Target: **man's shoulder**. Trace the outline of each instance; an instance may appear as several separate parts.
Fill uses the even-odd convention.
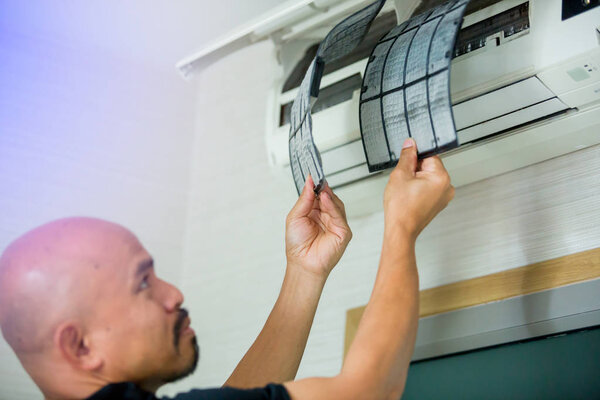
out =
[[[162,400],[247,400],[290,400],[289,394],[283,385],[275,384],[270,384],[262,388],[246,389],[240,389],[228,387],[207,389],[196,389],[169,397],[162,398]],[[132,382],[123,382],[110,384],[104,387],[85,400],[123,399],[124,400],[159,400],[155,395],[140,388]]]
[[[157,397],[152,393],[146,391],[140,388],[136,384],[129,382],[123,382],[119,383],[113,383],[105,386],[86,399],[87,400],[123,399],[124,400],[157,400]]]
[[[264,387],[249,389],[240,389],[228,387],[205,389],[197,389],[182,393],[172,398],[164,398],[163,400],[244,400],[290,400],[290,396],[284,386],[279,384],[270,384]]]

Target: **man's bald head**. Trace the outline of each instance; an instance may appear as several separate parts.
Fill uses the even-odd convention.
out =
[[[111,248],[117,240],[135,246],[139,244],[132,234],[120,226],[109,222],[91,218],[67,218],[48,223],[25,234],[10,244],[0,259],[0,326],[7,341],[17,353],[39,352],[52,341],[52,330],[58,322],[67,318],[79,318],[89,311],[89,290],[95,290],[84,277],[90,274],[90,270],[100,268],[107,260],[104,254],[111,252]]]
[[[197,348],[192,330],[184,356],[180,355],[179,342],[182,328],[189,323],[185,312],[179,308],[184,298],[178,290],[154,275],[152,259],[134,235],[120,225],[93,218],[66,218],[43,225],[23,235],[10,244],[0,258],[0,327],[6,340],[16,353],[25,368],[44,392],[65,393],[63,389],[49,388],[54,385],[56,372],[60,369],[72,379],[89,375],[95,377],[99,387],[108,382],[130,380],[153,389],[189,370],[197,362]],[[172,368],[165,370],[164,364],[169,364]]]

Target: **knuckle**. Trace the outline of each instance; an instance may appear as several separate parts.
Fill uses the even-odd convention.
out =
[[[435,175],[435,180],[437,184],[444,188],[446,188],[450,186],[450,178],[447,172],[444,171]]]
[[[400,168],[397,167],[391,172],[390,177],[390,181],[394,181],[400,179],[403,175],[403,170]]]
[[[414,152],[412,148],[405,148],[407,149],[403,149],[401,153],[401,157],[408,158],[415,158],[417,157],[417,153],[415,150]]]
[[[449,187],[450,185],[451,187],[450,177],[448,173],[446,172],[444,172],[443,177],[444,184]]]
[[[343,237],[344,241],[346,244],[350,242],[353,236],[352,232],[348,231],[348,233]]]
[[[437,187],[442,188],[445,186],[444,178],[442,175],[438,174],[436,174],[432,179],[434,183]]]
[[[454,186],[450,185],[449,191],[450,199],[451,201],[455,196],[455,190]]]

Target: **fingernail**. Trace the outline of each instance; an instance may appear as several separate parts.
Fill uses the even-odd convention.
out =
[[[312,185],[309,183],[310,179],[310,177],[312,176],[308,175],[305,181],[305,184],[303,188],[302,193],[304,194],[308,192],[313,189]]]
[[[404,149],[409,148],[414,146],[414,140],[412,138],[408,138],[404,141],[403,148]]]

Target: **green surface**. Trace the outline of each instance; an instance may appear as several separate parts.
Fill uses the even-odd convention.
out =
[[[580,67],[567,71],[568,75],[576,82],[579,82],[589,78],[590,76],[586,70]]]
[[[600,399],[600,328],[587,330],[519,343],[514,343],[467,353],[414,363],[410,367],[403,399]]]

